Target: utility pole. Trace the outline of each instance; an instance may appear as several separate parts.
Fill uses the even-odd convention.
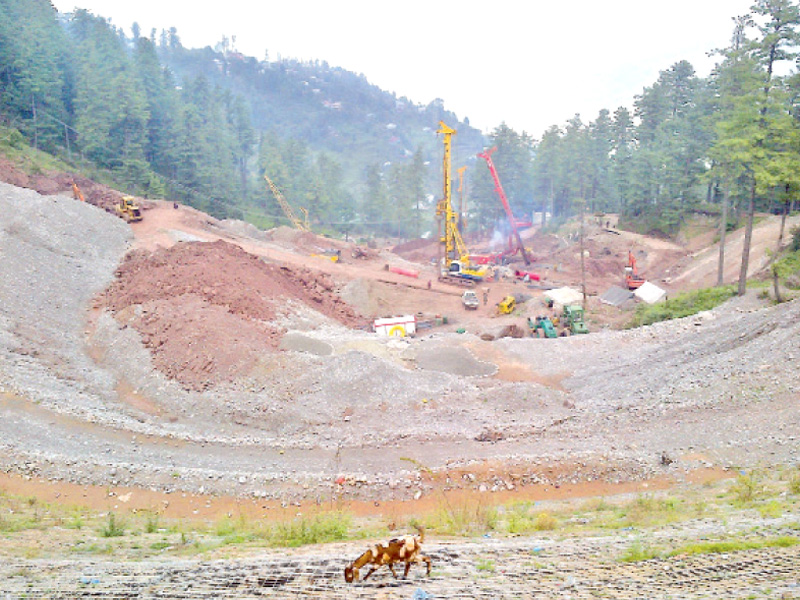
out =
[[[586,312],[586,280],[585,261],[584,238],[584,202],[581,203],[580,222],[580,262],[581,266],[582,288],[583,301],[582,304],[585,315]]]
[[[722,200],[722,214],[720,228],[720,242],[718,268],[717,287],[722,287],[724,284],[724,266],[725,244],[727,228],[728,212],[728,188],[727,185],[724,189]]]

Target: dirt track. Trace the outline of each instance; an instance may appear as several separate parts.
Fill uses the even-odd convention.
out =
[[[426,500],[437,488],[483,495],[545,493],[595,482],[633,484],[658,477],[681,483],[696,469],[791,464],[800,461],[796,437],[800,427],[800,375],[793,366],[800,353],[800,303],[767,308],[753,296],[735,300],[713,313],[628,332],[603,331],[576,338],[482,341],[478,334],[497,331],[506,321],[489,317],[491,304],[463,317],[457,294],[436,282],[427,291],[425,265],[419,281],[384,271],[383,264],[405,262],[382,251],[367,261],[338,264],[313,256],[315,239],[269,238],[234,224],[213,222],[191,210],[158,204],[131,228],[100,209],[62,197],[48,197],[2,184],[0,190],[1,307],[0,320],[0,467],[8,472],[87,485],[150,488],[167,495],[183,491],[292,503],[337,497],[343,500]],[[157,352],[170,338],[136,327],[136,320],[164,316],[164,307],[133,299],[127,306],[113,304],[116,320],[98,295],[111,284],[124,254],[132,243],[146,250],[194,239],[212,241],[222,238],[266,259],[327,274],[331,297],[363,298],[353,309],[364,315],[390,307],[418,313],[429,302],[433,313],[452,315],[450,326],[427,331],[413,340],[380,340],[371,333],[350,329],[303,300],[285,284],[276,297],[267,299],[259,319],[274,329],[261,340],[243,339],[256,358],[206,390],[186,384],[159,365]],[[248,282],[231,280],[216,308],[227,317]],[[212,357],[233,327],[189,339]],[[286,332],[297,348],[330,348],[330,352],[275,351],[274,336]],[[207,302],[213,290],[206,290],[202,301],[177,295],[168,302],[184,311]],[[492,301],[521,287],[510,282],[492,284]],[[203,373],[207,365],[186,360],[176,366]],[[472,364],[480,374],[463,375],[463,367]],[[675,459],[669,466],[661,463],[662,452]],[[509,578],[499,588],[514,592]]]

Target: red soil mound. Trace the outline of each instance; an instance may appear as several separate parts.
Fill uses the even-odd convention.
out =
[[[119,319],[137,330],[152,353],[156,368],[191,389],[202,389],[246,374],[261,354],[276,348],[283,331],[274,321],[278,314],[290,312],[289,300],[299,301],[347,326],[362,326],[366,322],[337,296],[332,282],[326,274],[270,264],[232,244],[221,240],[213,243],[180,243],[167,249],[161,248],[154,252],[136,251],[129,254],[117,272],[117,279],[104,294],[100,305],[110,309]]]

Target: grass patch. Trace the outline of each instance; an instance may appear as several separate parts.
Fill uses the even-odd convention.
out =
[[[481,559],[476,562],[476,569],[479,571],[490,572],[494,572],[496,567],[494,561],[489,559]]]
[[[541,531],[553,531],[559,527],[559,520],[555,515],[544,511],[535,512],[533,506],[528,503],[517,503],[507,507],[501,511],[497,511],[497,521],[493,524],[497,531],[514,535],[521,535]]]
[[[271,528],[269,539],[270,543],[278,546],[295,547],[310,544],[323,543],[348,539],[348,533],[352,525],[352,519],[350,515],[342,512],[335,512],[316,515],[312,517],[300,517],[284,523],[279,523]]]
[[[480,535],[497,529],[498,523],[498,510],[494,507],[488,507],[480,503],[465,502],[455,506],[445,501],[440,505],[432,516],[426,520],[426,527],[441,534],[459,536]]]
[[[696,314],[700,312],[713,309],[734,296],[736,292],[732,285],[723,287],[711,288],[683,293],[660,303],[652,305],[642,304],[638,305],[631,320],[627,323],[626,328],[633,328],[652,324],[658,322],[680,318]]]
[[[611,503],[603,499],[589,501],[582,506],[576,517],[579,522],[583,522],[599,529],[629,529],[661,526],[698,517],[706,513],[708,507],[705,502],[670,496],[660,497],[649,494],[642,494],[629,501],[617,503]]]
[[[678,548],[670,552],[667,556],[725,553],[747,550],[780,547],[790,547],[800,544],[800,539],[789,536],[778,537],[760,540],[729,540],[709,542],[703,542],[685,545]]]
[[[633,542],[619,558],[619,562],[629,563],[645,561],[659,556],[658,552],[648,546],[643,546],[640,541]]]

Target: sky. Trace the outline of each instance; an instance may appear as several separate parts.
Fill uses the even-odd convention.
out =
[[[363,74],[372,84],[422,105],[441,98],[446,108],[487,134],[503,122],[519,133],[524,131],[537,138],[551,125],[563,125],[577,113],[586,123],[595,119],[600,110],[633,105],[635,95],[655,82],[660,72],[681,60],[689,60],[700,76],[707,76],[717,59],[706,56],[710,50],[727,46],[733,30],[733,17],[746,13],[754,0],[574,0],[567,2],[532,0],[405,0],[394,2],[375,0],[225,0],[219,3],[176,0],[124,2],[117,0],[52,0],[60,13],[82,8],[107,19],[130,34],[130,26],[137,21],[143,34],[175,26],[184,48],[214,47],[223,37],[234,38],[236,50],[259,59],[288,58],[325,61],[332,66]]]

